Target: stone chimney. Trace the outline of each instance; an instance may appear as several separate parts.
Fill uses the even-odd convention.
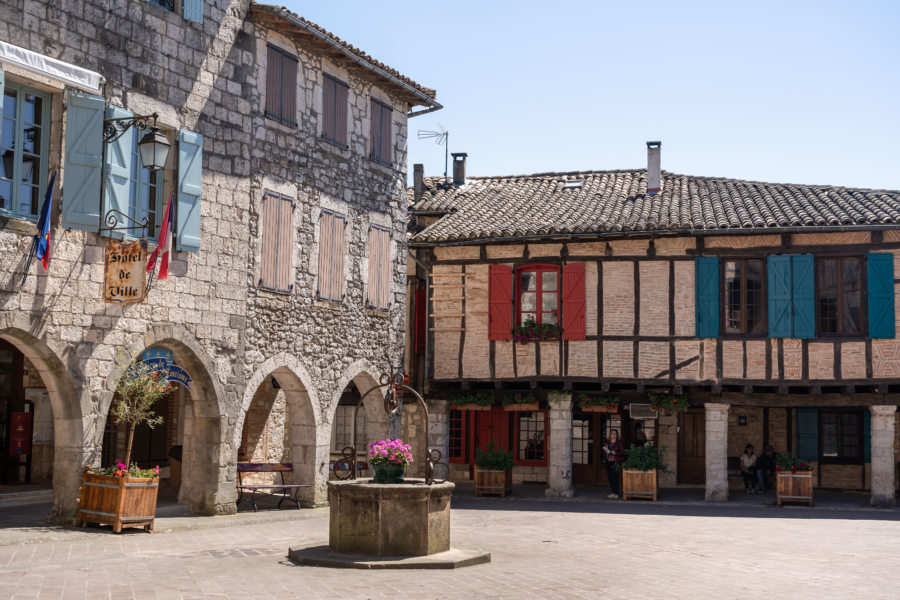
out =
[[[425,188],[424,181],[424,168],[423,164],[414,164],[413,167],[414,191],[414,202],[417,203],[421,200]]]
[[[466,177],[466,163],[467,153],[452,153],[453,161],[453,184],[458,187],[464,185]]]
[[[661,176],[660,163],[661,141],[646,141],[648,152],[647,181],[647,194],[654,195],[661,190]]]

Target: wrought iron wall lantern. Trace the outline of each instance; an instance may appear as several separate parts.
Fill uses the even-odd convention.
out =
[[[114,142],[125,133],[129,128],[133,127],[146,132],[138,144],[140,156],[143,167],[152,171],[156,171],[164,168],[166,163],[171,145],[156,124],[158,112],[151,115],[104,119],[103,134],[104,143]],[[148,123],[150,119],[154,120],[152,126]]]

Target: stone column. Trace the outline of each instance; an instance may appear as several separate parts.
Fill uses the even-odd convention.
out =
[[[441,456],[440,461],[447,464],[447,469],[446,478],[449,478],[449,441],[450,437],[449,428],[449,423],[450,401],[441,399],[429,399],[428,413],[429,419],[427,437],[427,443],[429,448],[440,450]],[[445,474],[436,466],[434,472],[435,477],[439,479],[444,478]]]
[[[549,415],[549,436],[550,444],[549,453],[548,482],[549,486],[545,491],[545,495],[551,497],[572,497],[574,493],[572,485],[572,394],[568,392],[549,392],[548,399],[550,408]]]
[[[729,405],[720,403],[705,403],[705,446],[706,480],[705,501],[728,501],[727,453],[727,434]]]
[[[895,454],[894,450],[896,405],[870,406],[871,418],[871,502],[872,506],[894,506],[896,502],[895,495]]]

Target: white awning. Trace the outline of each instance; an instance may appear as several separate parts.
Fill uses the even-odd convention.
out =
[[[99,94],[103,78],[99,73],[22,48],[0,40],[0,61],[19,66],[89,92]]]

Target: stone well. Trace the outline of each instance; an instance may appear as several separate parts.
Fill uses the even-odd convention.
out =
[[[329,549],[336,553],[370,556],[424,556],[450,551],[450,498],[455,485],[449,482],[426,485],[423,479],[407,479],[403,484],[376,484],[370,479],[328,481],[330,512]]]

